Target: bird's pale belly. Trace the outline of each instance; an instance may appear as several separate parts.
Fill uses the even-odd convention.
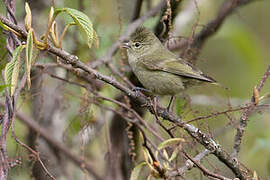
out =
[[[183,79],[179,76],[172,74],[160,71],[141,71],[138,73],[136,73],[136,75],[145,88],[151,91],[152,93],[160,95],[174,95],[179,93],[185,89],[183,82],[184,79]]]

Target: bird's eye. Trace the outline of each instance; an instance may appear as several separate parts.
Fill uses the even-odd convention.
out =
[[[142,45],[138,42],[137,42],[135,43],[134,44],[135,48],[137,48],[141,46]]]

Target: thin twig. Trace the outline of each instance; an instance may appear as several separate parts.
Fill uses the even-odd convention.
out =
[[[190,160],[189,159],[184,163],[185,165],[177,169],[178,170],[170,171],[166,172],[166,177],[170,177],[169,178],[177,176],[182,176],[186,173],[185,172],[193,168],[194,167],[194,163]],[[195,161],[200,162],[200,160],[209,154],[210,154],[210,151],[206,149],[204,150],[199,153],[193,158]]]
[[[224,176],[214,173],[211,172],[207,169],[194,159],[190,156],[184,151],[182,151],[183,154],[197,166],[195,167],[198,167],[203,173],[205,175],[208,177],[211,177],[216,178],[222,180],[232,180],[232,179],[224,177]]]
[[[240,151],[240,147],[241,143],[245,130],[246,126],[247,126],[247,122],[249,117],[254,110],[257,104],[255,104],[255,101],[254,94],[251,98],[249,106],[243,112],[240,118],[240,122],[237,128],[237,131],[234,140],[234,146],[233,157],[235,157],[235,159]],[[269,76],[270,76],[270,65],[269,65],[260,82],[256,89],[257,89],[258,92],[260,92]]]

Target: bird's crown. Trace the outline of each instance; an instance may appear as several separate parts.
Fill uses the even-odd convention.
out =
[[[137,28],[135,32],[131,35],[130,39],[132,40],[130,41],[137,42],[149,42],[155,39],[156,38],[153,32],[148,29],[144,27],[141,27]]]

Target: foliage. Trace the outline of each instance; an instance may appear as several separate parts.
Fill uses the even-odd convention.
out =
[[[9,87],[9,92],[11,96],[13,96],[15,92],[17,86],[19,73],[21,61],[20,63],[20,55],[25,46],[22,45],[20,46],[18,46],[14,51],[12,57],[13,55],[13,59],[8,63],[7,64],[5,68],[5,82]]]

